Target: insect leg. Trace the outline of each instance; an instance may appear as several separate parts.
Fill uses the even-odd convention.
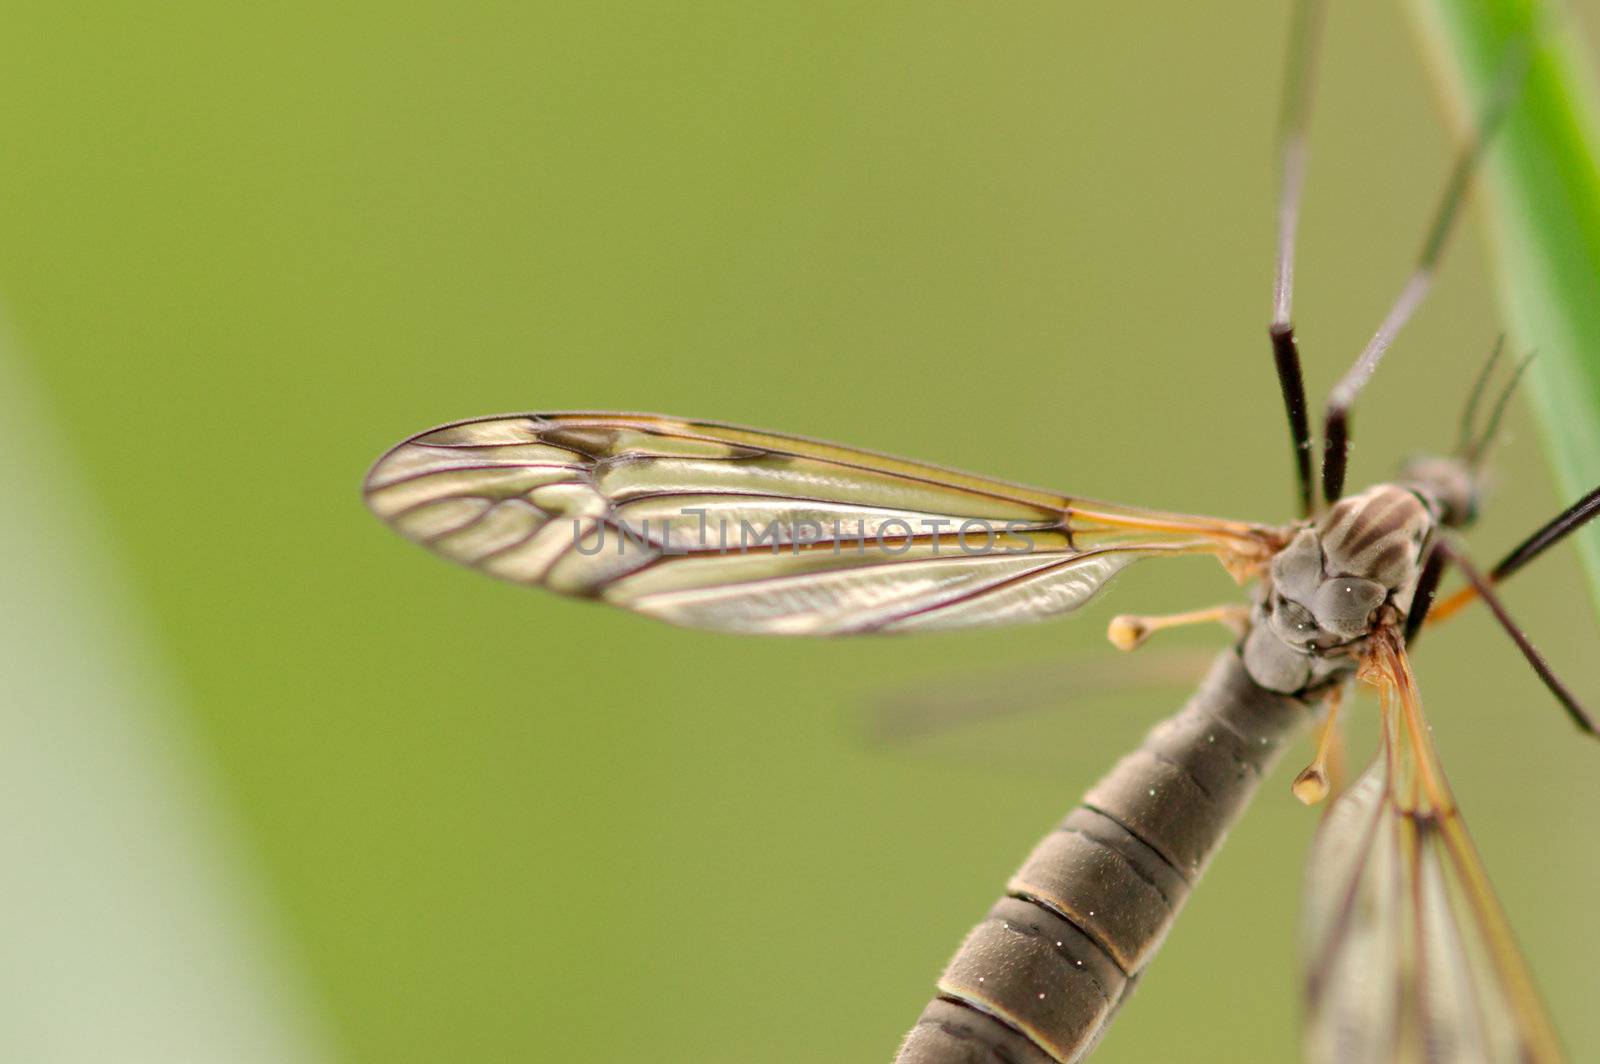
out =
[[[1498,396],[1483,430],[1460,454],[1472,467],[1480,466],[1484,454],[1496,436],[1507,406],[1522,375],[1532,360],[1533,355],[1529,354],[1516,367],[1511,378]]]
[[[1524,372],[1533,359],[1533,353],[1528,354],[1514,369],[1511,378],[1497,396],[1487,421],[1481,432],[1477,430],[1476,415],[1488,381],[1502,353],[1505,337],[1504,332],[1498,336],[1489,356],[1474,382],[1460,418],[1457,442],[1453,452],[1454,456],[1474,468],[1481,464],[1483,455],[1496,436],[1507,406]]]
[[[1330,504],[1342,495],[1348,460],[1350,412],[1355,400],[1399,332],[1421,304],[1432,285],[1439,259],[1458,218],[1474,173],[1520,84],[1527,60],[1525,46],[1515,51],[1480,116],[1475,134],[1459,153],[1445,186],[1413,271],[1365,348],[1331,392],[1324,419],[1323,496]]]
[[[1434,544],[1429,549],[1417,581],[1409,611],[1404,623],[1403,636],[1408,648],[1428,618],[1435,598],[1438,586],[1447,565],[1447,556]]]
[[[1269,328],[1276,368],[1288,418],[1297,479],[1300,517],[1309,517],[1312,511],[1313,495],[1311,472],[1311,440],[1303,375],[1292,323],[1285,321],[1274,321]]]
[[[1442,541],[1435,547],[1461,570],[1497,620],[1516,644],[1534,670],[1580,729],[1591,734],[1600,734],[1595,722],[1570,689],[1555,674],[1543,657],[1501,604],[1488,579],[1476,569],[1460,551]]]
[[[1506,334],[1502,333],[1497,336],[1489,356],[1475,380],[1460,418],[1457,444],[1453,452],[1458,456],[1464,456],[1470,449],[1475,435],[1476,413],[1488,380],[1502,353]]]
[[[1249,607],[1233,603],[1188,612],[1165,615],[1118,615],[1108,624],[1107,639],[1122,651],[1131,651],[1143,645],[1155,632],[1163,629],[1202,623],[1216,622],[1225,625],[1238,636],[1244,636],[1250,613]]]
[[[1301,0],[1296,5],[1292,22],[1278,135],[1280,158],[1277,249],[1273,317],[1269,330],[1275,365],[1288,417],[1298,485],[1301,516],[1309,516],[1312,510],[1311,443],[1302,368],[1292,321],[1293,270],[1300,201],[1304,183],[1307,149],[1306,140],[1317,46],[1326,8],[1326,0]]]
[[[1600,513],[1600,486],[1597,486],[1538,529],[1501,559],[1483,578],[1488,586],[1497,585]],[[1479,597],[1478,587],[1469,584],[1431,610],[1427,618],[1429,625],[1442,622]]]

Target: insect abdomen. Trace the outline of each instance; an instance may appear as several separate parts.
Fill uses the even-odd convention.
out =
[[[899,1064],[944,1064],[996,1060],[1072,1062],[1086,1056],[1162,941],[1206,864],[1290,737],[1312,717],[1304,701],[1266,691],[1251,681],[1235,651],[1220,655],[1202,687],[1179,714],[1153,729],[1139,749],[1121,761],[1029,856],[987,918],[970,932],[938,982],[940,996],[928,1006],[900,1049]]]

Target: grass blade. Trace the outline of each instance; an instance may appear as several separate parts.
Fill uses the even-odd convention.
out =
[[[1500,142],[1487,161],[1481,193],[1494,246],[1497,283],[1516,347],[1538,353],[1529,372],[1529,391],[1564,497],[1573,500],[1600,482],[1600,164],[1600,116],[1592,71],[1580,28],[1556,7],[1533,0],[1415,0],[1423,38],[1459,128],[1468,129],[1477,106],[1492,89],[1502,64],[1521,47],[1528,50],[1526,81],[1500,133]],[[1600,611],[1600,526],[1592,525],[1576,535],[1594,603]]]

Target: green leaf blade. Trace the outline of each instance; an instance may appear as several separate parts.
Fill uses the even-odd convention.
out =
[[[1543,439],[1564,495],[1573,499],[1600,483],[1600,162],[1600,114],[1588,57],[1577,27],[1543,4],[1524,0],[1417,0],[1425,37],[1455,113],[1465,122],[1491,90],[1505,59],[1521,46],[1529,49],[1526,79],[1486,164],[1483,188],[1501,298],[1516,347],[1538,353],[1529,373],[1529,389]],[[1592,526],[1575,535],[1595,605],[1600,611],[1600,527]]]

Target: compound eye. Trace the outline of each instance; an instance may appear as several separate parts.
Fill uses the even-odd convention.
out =
[[[1312,613],[1297,603],[1286,599],[1280,599],[1270,616],[1270,622],[1276,634],[1286,643],[1304,649],[1316,644],[1321,631]]]
[[[1387,598],[1387,589],[1377,581],[1353,577],[1337,577],[1325,581],[1319,586],[1312,601],[1312,612],[1321,626],[1347,639],[1354,639],[1370,631],[1372,613]]]

